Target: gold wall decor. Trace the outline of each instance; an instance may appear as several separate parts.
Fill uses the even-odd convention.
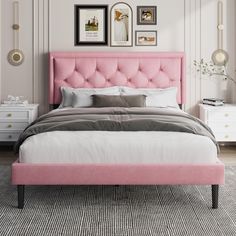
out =
[[[14,1],[13,4],[13,23],[12,27],[13,31],[13,49],[10,51],[9,52],[7,58],[9,63],[14,66],[18,66],[22,64],[24,60],[24,56],[23,52],[19,49],[19,33],[20,29],[19,20],[19,3],[18,1]]]

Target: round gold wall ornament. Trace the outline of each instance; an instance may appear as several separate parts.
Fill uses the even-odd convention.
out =
[[[15,49],[11,50],[8,54],[7,59],[8,57],[8,61],[11,65],[16,66],[21,65],[23,63],[24,59],[24,55],[22,51],[18,49]]]
[[[225,50],[221,49],[218,49],[214,51],[212,55],[212,60],[215,65],[220,66],[226,66],[226,64],[227,64],[229,60],[229,56],[227,52]]]

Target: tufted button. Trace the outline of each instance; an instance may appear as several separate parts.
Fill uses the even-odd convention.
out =
[[[133,80],[130,78],[129,77],[128,82],[131,82]]]
[[[89,79],[85,79],[86,82],[89,82]]]
[[[110,79],[107,79],[108,82],[110,82]]]
[[[154,80],[151,78],[148,80],[151,82]]]

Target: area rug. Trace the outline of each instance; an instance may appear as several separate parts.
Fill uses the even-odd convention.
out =
[[[220,188],[220,196],[219,209],[215,210],[211,209],[211,190],[210,186],[62,186],[30,186],[26,187],[26,196],[25,208],[22,210],[17,209],[17,199],[16,188],[10,185],[10,166],[0,166],[0,235],[31,235],[46,235],[111,236],[131,236],[176,235],[180,236],[189,235],[201,236],[236,235],[236,167],[226,167],[226,184]]]

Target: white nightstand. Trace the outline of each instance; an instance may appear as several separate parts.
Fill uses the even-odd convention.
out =
[[[38,104],[30,104],[26,106],[4,106],[0,105],[0,142],[12,142],[17,141],[18,138],[21,132],[25,129],[27,125],[34,121],[38,116]]]
[[[200,104],[200,119],[209,126],[212,130],[215,136],[217,141],[222,142],[235,142],[236,140],[236,105],[232,104],[226,104],[223,106],[213,106]]]

